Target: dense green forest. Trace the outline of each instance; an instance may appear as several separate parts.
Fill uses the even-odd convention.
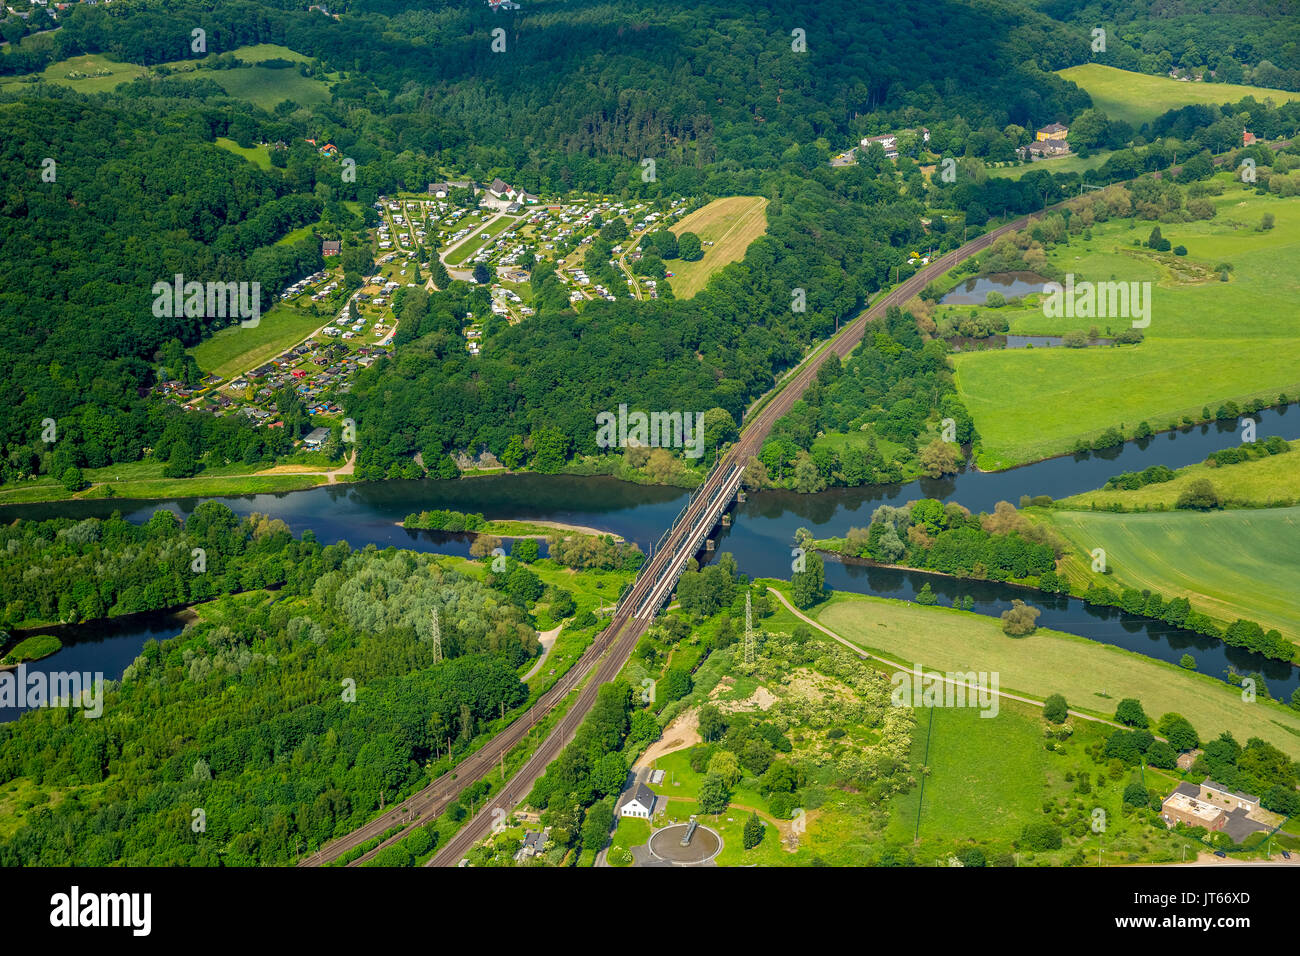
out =
[[[1108,28],[1106,49],[1093,54],[1094,61],[1123,69],[1162,75],[1175,68],[1202,76],[1206,81],[1252,85],[1300,91],[1300,44],[1296,43],[1295,20],[1300,11],[1294,0],[1213,0],[1192,4],[1173,2],[1152,4],[1146,0],[1045,0],[1037,7],[1052,18],[1090,28],[1100,26]]]
[[[426,765],[447,753],[462,754],[486,724],[525,701],[529,694],[515,670],[539,649],[524,605],[505,591],[449,568],[435,556],[389,550],[352,552],[342,543],[299,557],[296,572],[279,592],[236,596],[205,606],[201,621],[170,641],[149,643],[119,681],[110,684],[103,718],[89,721],[71,709],[43,708],[0,727],[0,782],[22,777],[31,783],[17,830],[0,844],[0,865],[276,865],[353,828],[429,780]],[[431,630],[434,608],[440,609],[442,662],[437,664]],[[205,829],[196,831],[194,810],[202,810]]]
[[[282,584],[319,570],[323,550],[310,534],[301,541],[294,539],[283,521],[255,513],[241,520],[224,504],[205,501],[182,523],[172,512],[159,509],[147,523],[134,524],[121,518],[75,520],[66,518],[38,522],[20,520],[0,527],[0,620],[16,627],[27,621],[76,622],[203,601],[224,594]]]

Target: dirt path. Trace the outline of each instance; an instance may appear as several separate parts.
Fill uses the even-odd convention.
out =
[[[562,628],[562,624],[546,632],[539,632],[537,636],[543,648],[543,652],[534,665],[520,680],[526,682],[540,671],[550,652]]]
[[[650,767],[655,760],[667,755],[696,745],[703,742],[698,730],[698,708],[692,708],[682,712],[664,729],[659,739],[651,744],[633,766],[633,772]]]

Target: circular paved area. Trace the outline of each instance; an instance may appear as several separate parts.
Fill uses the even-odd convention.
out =
[[[651,853],[660,860],[679,865],[697,865],[711,861],[722,850],[723,842],[718,833],[702,824],[697,827],[689,846],[680,846],[689,824],[675,824],[661,829],[652,834],[648,846]]]

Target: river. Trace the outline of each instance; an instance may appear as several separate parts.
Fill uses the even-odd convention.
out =
[[[259,512],[283,519],[296,535],[311,530],[324,544],[344,539],[357,548],[370,544],[468,556],[470,538],[465,535],[405,530],[398,523],[410,512],[439,508],[481,513],[490,518],[540,519],[588,526],[616,533],[648,549],[680,511],[689,494],[684,489],[638,485],[603,477],[501,475],[451,481],[395,481],[328,485],[302,491],[218,498],[239,514]],[[1161,464],[1174,468],[1201,461],[1211,452],[1241,443],[1235,421],[1188,427],[1101,452],[1060,457],[993,474],[968,469],[953,477],[801,495],[783,491],[756,492],[737,508],[732,528],[720,532],[719,549],[733,552],[744,574],[788,578],[795,529],[807,526],[819,538],[843,535],[852,526],[866,526],[875,507],[929,497],[956,501],[976,512],[990,511],[1001,499],[1017,503],[1022,495],[1048,494],[1056,499],[1096,488],[1115,474]],[[978,612],[997,616],[1018,596],[1044,609],[1038,624],[1173,662],[1191,652],[1200,672],[1224,678],[1230,665],[1240,673],[1262,672],[1273,695],[1285,699],[1300,683],[1300,669],[1152,620],[996,582],[980,582],[827,561],[827,583],[835,589],[909,600],[927,579],[946,604],[969,593]],[[0,507],[0,519],[107,516],[118,509],[128,521],[144,522],[160,507],[186,517],[204,498],[148,502],[91,500]],[[180,633],[176,623],[156,629],[105,621],[96,640],[111,647],[115,656],[99,669],[116,678],[146,639]],[[1300,438],[1300,410],[1286,407],[1258,412],[1257,438]],[[63,658],[83,643],[80,639],[35,666],[57,670],[90,668],[71,662],[91,653],[88,648]]]

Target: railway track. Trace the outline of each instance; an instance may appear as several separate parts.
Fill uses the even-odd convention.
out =
[[[594,703],[601,685],[614,679],[671,591],[687,562],[692,558],[735,495],[745,463],[760,450],[776,421],[801,397],[831,353],[846,359],[864,336],[868,323],[883,316],[890,307],[900,306],[962,260],[983,251],[1004,234],[1024,228],[1030,220],[1058,207],[1054,206],[999,227],[938,258],[844,325],[826,347],[807,359],[781,390],[746,423],[738,440],[718,462],[661,539],[628,592],[622,597],[611,621],[573,667],[526,712],[485,745],[422,790],[346,836],[338,838],[299,862],[299,866],[320,866],[400,825],[404,828],[349,863],[357,867],[374,858],[380,851],[408,835],[415,824],[436,818],[471,784],[485,776],[559,703],[581,685],[578,698],[526,762],[430,860],[427,866],[454,866],[491,830],[498,808],[507,814],[528,795],[538,777],[572,739]]]

